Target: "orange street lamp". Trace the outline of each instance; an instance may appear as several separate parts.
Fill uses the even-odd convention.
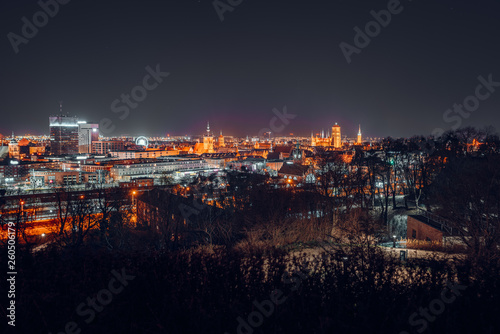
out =
[[[23,220],[24,216],[24,206],[25,202],[21,200],[20,202],[21,208],[21,223],[23,223],[24,219]],[[16,232],[16,236],[17,238],[17,234]]]
[[[132,209],[131,207],[132,211],[131,212],[133,216],[132,217],[132,221],[134,218],[134,214],[137,215],[137,212],[136,203],[134,203],[134,197],[137,193],[138,192],[134,190],[131,192],[132,196]],[[137,218],[135,215],[135,219],[137,222]],[[135,210],[135,214],[134,212]]]
[[[134,196],[136,195],[136,191],[134,191],[136,190],[132,191],[131,195],[132,193],[132,207],[134,204]]]
[[[137,192],[135,191],[136,190],[132,191],[131,195],[132,193],[132,205],[134,205],[134,196],[135,196]]]

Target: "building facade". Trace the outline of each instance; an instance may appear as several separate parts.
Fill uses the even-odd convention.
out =
[[[95,124],[82,122],[79,122],[78,135],[78,139],[79,153],[84,154],[88,154],[92,153],[92,143],[99,141],[99,124]]]
[[[92,142],[92,146],[91,153],[97,155],[104,155],[113,152],[123,151],[124,149],[124,141],[121,141],[118,140],[114,141],[96,141]]]
[[[80,183],[80,173],[77,171],[50,170],[35,170],[30,173],[31,183],[38,187],[57,185],[74,185]]]
[[[17,141],[13,136],[11,140],[8,145],[8,149],[10,158],[19,159],[20,157],[20,148]]]
[[[335,124],[332,128],[332,132],[331,137],[333,146],[336,148],[341,148],[342,144],[341,133],[341,128],[336,122]]]
[[[205,160],[199,159],[187,159],[185,160],[176,160],[164,162],[146,163],[123,165],[116,165],[110,169],[110,176],[115,181],[126,181],[134,178],[145,177],[160,177],[163,173],[183,171],[195,171],[209,168]]]
[[[79,126],[77,117],[63,116],[49,116],[51,151],[53,155],[63,155],[78,154],[78,132]]]
[[[207,133],[203,138],[203,153],[214,153],[214,139],[213,135],[211,135],[209,123],[207,123]]]
[[[156,158],[170,156],[174,156],[179,154],[179,150],[173,150],[169,151],[165,150],[144,150],[146,151],[138,150],[124,150],[122,151],[113,151],[109,152],[112,157],[122,159],[137,159]]]

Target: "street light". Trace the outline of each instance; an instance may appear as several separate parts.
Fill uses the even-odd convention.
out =
[[[136,190],[132,191],[131,195],[132,193],[132,205],[134,205],[134,196],[136,195],[136,191],[134,191]]]
[[[132,214],[134,210],[134,196],[135,196],[137,192],[134,190],[133,190],[131,194],[132,194]]]
[[[396,235],[393,235],[393,248],[396,248]]]
[[[134,204],[134,197],[137,193],[136,189],[131,192],[132,198],[132,222],[134,221],[134,217],[137,224],[137,211],[136,204]],[[135,211],[135,213],[133,212]],[[135,215],[135,217],[133,216]],[[135,210],[134,209],[135,207]]]
[[[24,206],[25,202],[22,200],[20,200],[21,210],[20,215],[21,213],[20,221],[18,222],[18,226],[23,224],[24,222]],[[17,238],[17,233],[18,233],[16,228],[16,240]]]

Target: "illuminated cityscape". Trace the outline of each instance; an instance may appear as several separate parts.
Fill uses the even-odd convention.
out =
[[[107,1],[34,0],[1,2],[0,23],[4,29],[0,82],[5,92],[0,100],[0,254],[3,274],[0,333],[83,334],[87,333],[202,334],[387,333],[500,333],[500,112],[500,49],[495,37],[500,33],[499,3],[494,1],[277,1],[212,0],[166,1],[147,0]]]
[[[296,136],[250,135],[243,137],[226,135],[223,128],[216,137],[213,130],[215,124],[208,122],[205,129],[191,135],[158,137],[132,136],[107,137],[99,132],[99,124],[80,121],[79,116],[50,116],[47,131],[51,135],[21,135],[1,136],[0,187],[2,194],[2,220],[16,223],[20,243],[40,247],[89,247],[104,222],[110,224],[118,218],[134,240],[143,231],[148,231],[152,248],[158,242],[172,252],[190,248],[223,245],[236,241],[235,247],[248,247],[250,235],[242,238],[227,232],[227,224],[232,224],[232,228],[278,228],[282,232],[258,241],[269,246],[284,243],[295,244],[296,237],[305,242],[321,242],[323,247],[334,247],[332,241],[351,243],[350,238],[371,237],[367,245],[377,245],[391,256],[399,256],[402,262],[423,260],[416,251],[432,254],[469,254],[477,257],[469,242],[477,237],[476,246],[485,251],[486,243],[498,243],[498,236],[485,234],[479,229],[476,236],[458,231],[470,225],[468,220],[453,222],[454,213],[442,209],[455,205],[453,197],[462,191],[462,183],[454,190],[440,184],[440,178],[454,178],[453,174],[447,175],[448,165],[459,163],[448,161],[488,158],[469,167],[483,175],[487,175],[500,155],[500,138],[472,128],[450,131],[439,137],[383,138],[364,138],[359,124],[356,138],[343,137],[341,132],[356,133],[332,121],[331,131],[314,133],[309,137]],[[248,223],[242,226],[232,222],[235,216],[245,220],[259,221],[262,210],[270,210],[272,218],[264,218],[267,223]],[[482,213],[496,220],[496,212],[493,206]],[[276,207],[275,198],[288,198],[283,208]],[[348,249],[342,248],[343,259],[357,256]],[[123,243],[110,234],[106,244]],[[104,230],[106,234],[119,231],[108,225]],[[132,241],[127,247],[132,248],[145,246]],[[435,187],[448,196],[435,196]],[[451,138],[460,138],[455,146],[451,146]],[[436,168],[432,175],[426,175],[428,168]],[[305,240],[293,234],[311,235]],[[2,238],[7,238],[7,229],[2,229]],[[492,182],[487,179],[471,182]],[[386,271],[394,265],[387,263]],[[495,222],[489,228],[495,230]]]
[[[326,136],[322,130],[321,136],[301,137],[297,136],[277,137],[269,135],[240,138],[233,136],[224,136],[221,128],[219,136],[214,136],[208,121],[205,133],[184,137],[105,137],[99,133],[99,125],[79,120],[79,116],[49,116],[50,142],[46,136],[18,136],[2,137],[2,148],[6,143],[9,149],[3,151],[2,158],[8,169],[16,169],[0,175],[0,184],[7,186],[13,191],[49,190],[59,186],[87,186],[97,180],[103,184],[117,185],[124,181],[130,182],[138,178],[151,178],[152,184],[160,184],[165,172],[175,176],[192,174],[216,172],[231,165],[232,169],[239,170],[243,165],[250,170],[265,175],[278,175],[281,166],[291,163],[298,163],[309,166],[314,170],[314,156],[323,151],[336,151],[346,156],[351,155],[356,146],[366,149],[375,149],[380,147],[381,143],[379,139],[370,139],[363,144],[360,125],[357,139],[341,138],[341,125],[335,123],[332,127],[331,135]],[[300,159],[293,155],[294,149],[301,152]],[[72,175],[67,177],[59,175]]]

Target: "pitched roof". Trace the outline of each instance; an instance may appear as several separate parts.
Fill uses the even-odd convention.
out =
[[[280,152],[269,152],[267,156],[267,160],[279,160],[280,158]]]
[[[289,164],[285,163],[277,173],[284,174],[300,176],[304,176],[309,169],[309,166],[307,166],[296,164]]]
[[[273,147],[273,152],[282,153],[291,153],[294,148],[294,146],[292,145],[279,145],[274,148]]]

